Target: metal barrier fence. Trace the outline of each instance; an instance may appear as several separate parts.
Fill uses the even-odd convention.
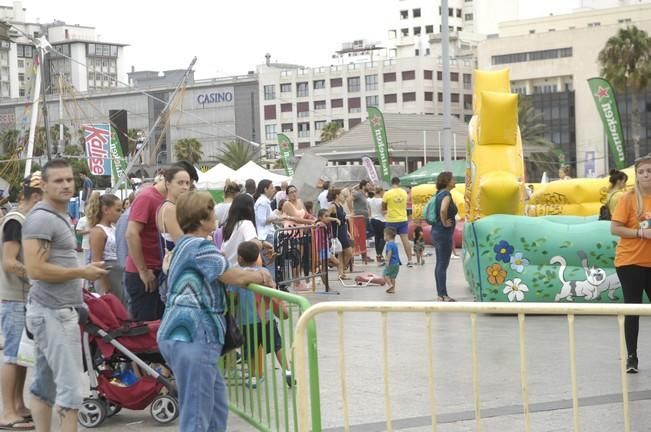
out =
[[[329,228],[324,226],[297,226],[275,230],[273,249],[277,255],[274,262],[275,268],[276,285],[287,292],[289,284],[303,281],[307,281],[311,286],[312,291],[316,291],[316,277],[320,278],[324,285],[326,293],[330,291],[328,276],[329,232]]]
[[[313,363],[308,354],[314,350],[307,335],[318,315],[329,313],[337,314],[338,334],[338,372],[341,388],[341,400],[336,402],[341,405],[341,412],[335,417],[343,419],[343,430],[350,431],[350,415],[349,394],[346,373],[346,350],[344,342],[344,329],[345,315],[355,312],[379,314],[382,339],[380,351],[382,358],[385,421],[388,432],[393,430],[389,359],[388,318],[389,314],[422,314],[426,342],[423,352],[428,368],[427,377],[432,430],[437,431],[437,410],[435,378],[433,365],[434,353],[432,337],[433,333],[432,318],[434,314],[469,313],[472,361],[472,380],[474,419],[478,431],[482,430],[482,400],[480,392],[480,371],[478,345],[477,319],[479,315],[516,315],[519,349],[519,362],[520,394],[525,431],[531,431],[531,413],[529,401],[529,379],[528,375],[525,324],[527,315],[567,315],[573,430],[579,431],[579,394],[577,382],[575,319],[576,315],[616,316],[618,325],[620,367],[624,430],[630,432],[631,427],[628,384],[626,370],[626,350],[624,334],[624,319],[626,315],[651,316],[651,308],[647,305],[617,304],[562,304],[528,303],[524,304],[480,303],[362,302],[330,302],[315,305],[302,314],[296,326],[294,353],[296,370],[299,432],[321,431],[321,425],[315,420],[314,401],[310,400],[309,390],[313,393],[315,389],[307,387],[307,377],[314,374]],[[364,399],[364,409],[368,411],[371,401]],[[376,352],[365,352],[365,359],[375,356]],[[363,322],[368,325],[368,317],[364,316]],[[320,420],[321,410],[316,413]]]
[[[252,284],[246,289],[237,289],[229,288],[229,310],[233,312],[245,338],[245,345],[236,352],[230,353],[223,357],[220,366],[228,389],[229,409],[238,415],[260,431],[296,431],[298,427],[297,414],[297,399],[295,395],[296,376],[293,357],[291,353],[295,325],[302,313],[309,308],[310,304],[305,298],[275,289]],[[316,337],[315,325],[308,323],[303,333],[307,339],[308,358],[313,372],[305,378],[312,405],[311,411],[313,420],[316,424],[320,424],[319,378],[317,370]]]

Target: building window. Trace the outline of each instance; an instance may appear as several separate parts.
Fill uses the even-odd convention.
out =
[[[348,112],[351,113],[360,112],[361,110],[361,98],[359,97],[356,97],[352,98],[348,98]]]
[[[416,56],[416,57],[420,55],[420,51],[418,48],[414,50],[414,56]]]
[[[431,80],[433,79],[433,71],[431,70],[424,70],[424,79]]]
[[[342,119],[336,119],[331,121],[336,124],[341,128],[344,128],[344,120]]]
[[[472,108],[472,95],[468,94],[464,94],[463,99],[463,108],[469,110],[473,109]]]
[[[433,101],[433,92],[424,92],[424,100],[427,101]]]
[[[413,35],[416,36],[420,36],[421,34],[421,27],[419,26],[413,28]]]
[[[24,73],[18,73],[18,78],[19,82],[24,82],[25,78]]]
[[[291,92],[292,90],[292,84],[290,83],[284,83],[280,84],[280,92],[283,93]]]
[[[297,116],[300,117],[308,117],[309,115],[309,102],[298,102],[297,105]]]
[[[397,95],[395,94],[385,94],[384,97],[384,103],[387,104],[392,103],[396,103],[397,101]]]
[[[379,96],[377,95],[373,95],[375,96],[366,96],[366,106],[369,107],[375,107],[379,106]]]
[[[298,144],[298,148],[301,149],[309,148],[311,147],[310,142],[299,142]]]
[[[20,88],[19,91],[19,96],[25,96],[25,90],[24,88]]]
[[[283,123],[281,126],[281,131],[284,133],[289,132],[293,132],[293,123]]]
[[[450,75],[450,81],[454,82],[458,82],[459,80],[459,73],[457,72],[451,72]]]
[[[458,93],[451,93],[451,102],[454,103],[459,103],[460,98]]]
[[[402,36],[406,37],[409,36],[409,29],[407,28],[402,28],[401,31]]]
[[[297,96],[300,97],[305,97],[309,96],[309,87],[308,82],[300,82],[296,84],[297,86]]]
[[[414,92],[404,92],[406,93],[402,93],[402,98],[403,102],[412,102],[416,101],[416,93]]]
[[[351,92],[359,92],[360,90],[360,77],[350,77],[347,79],[348,91]]]
[[[415,71],[413,70],[409,71],[402,71],[402,80],[405,81],[410,80],[414,80],[415,78]]]
[[[342,108],[343,106],[343,99],[339,98],[335,99],[331,99],[331,108]]]
[[[18,61],[17,59],[17,66],[20,68],[24,68],[24,61],[23,59],[19,59]]]
[[[272,125],[265,125],[265,139],[268,140],[276,140],[277,136],[276,135],[276,125],[274,124]]]
[[[457,18],[461,18],[462,16],[462,9],[456,9],[456,16]]]
[[[471,89],[472,85],[471,83],[472,77],[472,76],[473,75],[464,73],[463,76],[463,85],[464,89]]]
[[[365,78],[365,87],[366,91],[378,90],[378,76],[374,74],[375,75],[366,75]]]
[[[593,23],[588,23],[588,27],[596,27],[600,26],[600,22],[591,22]]]
[[[317,110],[322,110],[327,108],[326,101],[324,100],[320,100],[318,101],[314,101],[314,109]]]
[[[359,118],[351,118],[350,120],[349,118],[349,123],[348,128],[349,130],[361,123],[361,119]]]
[[[315,121],[314,124],[315,130],[319,130],[323,129],[323,128],[327,122],[326,120],[321,120],[319,121]]]
[[[437,80],[442,81],[442,73],[441,71],[437,71]]]
[[[281,106],[281,112],[292,112],[292,103],[282,103]]]
[[[394,72],[383,73],[383,82],[395,82],[396,80],[396,73]]]
[[[427,25],[426,24],[425,29],[426,34],[432,34],[434,32],[433,27],[433,25]]]
[[[408,10],[401,10],[400,13],[400,19],[408,19],[408,14],[409,16]]]
[[[491,63],[494,65],[532,61],[546,60],[551,59],[567,57],[572,57],[573,53],[572,47],[568,47],[566,48],[554,49],[507,54],[494,56],[491,57]]]
[[[338,87],[342,87],[342,78],[331,78],[330,81],[330,87],[333,88]]]
[[[313,83],[313,89],[325,89],[325,80],[314,80]]]
[[[412,10],[412,14],[413,18],[416,18],[421,17],[421,10],[420,8],[416,8]]]
[[[303,123],[298,123],[298,136],[301,137],[309,137],[310,135],[310,123],[308,122],[301,122]]]
[[[276,119],[276,106],[275,104],[273,105],[265,105],[264,108],[264,119],[267,120],[271,120]]]
[[[467,21],[472,21],[473,19],[474,18],[472,13],[469,13],[464,15],[464,20]]]
[[[275,99],[275,85],[265,85],[264,88],[264,99],[267,100],[271,100]]]
[[[443,102],[443,93],[439,92],[437,94],[437,98],[438,102]]]

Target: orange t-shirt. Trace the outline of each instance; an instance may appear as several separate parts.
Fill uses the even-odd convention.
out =
[[[651,267],[651,239],[631,238],[620,238],[616,249],[615,262],[616,267],[628,265],[636,265],[644,267]],[[619,222],[623,224],[628,228],[637,229],[641,228],[640,223],[648,220],[651,229],[651,197],[643,197],[644,212],[642,218],[638,218],[636,209],[637,207],[636,198],[634,192],[629,192],[619,199],[614,213],[611,220]]]

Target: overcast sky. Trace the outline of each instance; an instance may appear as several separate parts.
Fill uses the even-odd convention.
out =
[[[340,48],[341,43],[355,39],[384,40],[397,9],[397,0],[187,0],[180,1],[122,0],[102,1],[92,0],[24,0],[23,5],[27,10],[27,19],[31,21],[50,22],[55,18],[69,23],[96,27],[96,32],[103,41],[129,44],[125,57],[127,69],[134,65],[137,70],[160,70],[186,68],[193,56],[197,56],[196,77],[201,78],[246,73],[265,61],[265,53],[270,53],[273,61],[302,64],[312,66],[329,64],[331,54]],[[528,16],[544,15],[552,11],[569,10],[576,0],[521,0],[521,14]],[[4,0],[1,4],[12,4]]]

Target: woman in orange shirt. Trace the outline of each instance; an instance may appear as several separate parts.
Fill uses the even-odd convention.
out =
[[[615,262],[616,271],[622,287],[625,303],[642,304],[644,291],[651,300],[651,154],[635,160],[635,171],[636,177],[634,191],[629,192],[620,198],[611,220],[611,234],[621,237],[616,249]],[[628,354],[626,366],[627,373],[637,373],[638,369],[637,346],[639,327],[639,316],[625,316],[625,336]]]

